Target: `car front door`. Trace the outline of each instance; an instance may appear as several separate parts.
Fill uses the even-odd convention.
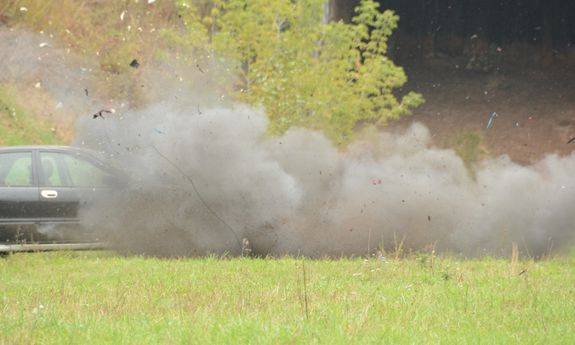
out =
[[[20,151],[0,152],[0,224],[12,224],[33,223],[36,217],[39,204],[38,189],[37,181],[35,172],[36,168],[33,162],[33,152],[29,150]]]
[[[78,210],[80,206],[90,203],[104,188],[108,173],[85,158],[72,152],[46,151],[39,151],[39,179],[40,183],[39,194],[43,212],[42,217],[48,222],[78,222]]]

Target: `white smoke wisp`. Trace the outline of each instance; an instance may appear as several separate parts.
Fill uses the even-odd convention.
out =
[[[390,246],[402,241],[407,249],[420,250],[433,243],[437,249],[472,255],[487,254],[504,255],[514,242],[534,256],[571,243],[575,232],[575,213],[571,211],[575,202],[575,154],[565,157],[550,155],[537,164],[529,167],[517,165],[504,156],[483,162],[473,177],[454,151],[433,148],[427,128],[417,123],[401,134],[381,133],[375,138],[353,144],[344,152],[336,149],[319,133],[303,129],[293,129],[278,139],[265,136],[267,121],[264,113],[245,106],[205,108],[199,114],[190,100],[189,107],[158,104],[143,110],[96,121],[85,119],[78,128],[78,136],[87,145],[105,151],[130,172],[133,182],[127,189],[84,213],[86,221],[101,225],[106,218],[106,233],[118,248],[134,252],[164,255],[192,255],[219,252],[240,253],[239,238],[249,238],[257,254],[348,255],[364,255],[382,246]]]
[[[8,84],[27,91],[35,87],[49,93],[56,102],[55,107],[45,107],[44,112],[52,114],[56,117],[69,117],[65,113],[82,113],[91,108],[95,107],[98,102],[93,96],[87,97],[86,90],[91,90],[94,83],[94,61],[83,61],[69,51],[57,46],[57,42],[48,37],[17,29],[10,29],[0,26],[0,84]]]

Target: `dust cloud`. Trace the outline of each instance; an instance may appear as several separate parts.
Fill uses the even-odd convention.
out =
[[[293,129],[281,137],[271,138],[265,135],[267,120],[264,112],[240,105],[207,107],[198,112],[196,103],[191,97],[174,103],[159,103],[138,111],[130,111],[97,122],[86,118],[80,122],[77,133],[86,145],[104,152],[130,176],[131,183],[110,196],[84,214],[85,221],[106,230],[105,237],[122,249],[132,252],[163,255],[196,255],[227,252],[237,255],[241,250],[240,238],[248,238],[258,254],[299,254],[313,256],[363,255],[402,244],[407,250],[421,250],[433,244],[438,251],[449,251],[471,255],[489,254],[501,255],[509,251],[514,241],[528,255],[540,255],[570,243],[575,229],[575,178],[575,155],[564,157],[550,155],[533,166],[519,166],[504,156],[482,162],[473,175],[453,151],[433,148],[428,129],[417,122],[403,133],[378,133],[355,143],[344,151],[337,149],[319,133],[303,129]]]
[[[145,106],[135,107],[128,101],[116,100],[116,112],[94,119],[92,113],[105,108],[109,102],[95,92],[88,95],[84,91],[95,79],[88,62],[62,60],[67,52],[43,45],[42,39],[32,35],[3,31],[1,35],[1,60],[2,82],[35,83],[41,79],[43,89],[78,114],[74,145],[98,150],[111,165],[122,171],[128,178],[93,204],[80,210],[82,221],[97,230],[101,238],[122,252],[167,256],[204,255],[210,253],[240,254],[242,238],[249,238],[255,254],[326,256],[374,254],[379,248],[391,249],[401,244],[406,250],[421,250],[433,245],[438,250],[468,255],[505,255],[515,242],[524,254],[540,255],[563,248],[573,243],[575,232],[575,154],[562,157],[552,154],[532,166],[521,166],[502,156],[481,162],[472,174],[454,151],[434,147],[428,128],[416,123],[403,132],[375,132],[343,150],[336,148],[320,133],[304,129],[292,129],[280,138],[266,135],[267,119],[264,111],[228,101],[228,97],[212,83],[217,66],[204,65],[202,72],[188,70],[185,66],[151,66],[144,63],[134,72],[145,87]]]

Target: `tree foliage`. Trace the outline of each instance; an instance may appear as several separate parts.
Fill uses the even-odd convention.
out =
[[[403,69],[397,66],[387,57],[388,41],[400,18],[391,11],[380,11],[378,3],[373,0],[361,0],[352,23],[326,22],[324,18],[326,0],[205,0],[190,4],[186,1],[178,0],[178,5],[187,30],[186,36],[193,49],[210,52],[239,78],[232,91],[238,99],[252,104],[264,106],[269,117],[271,134],[280,134],[292,127],[305,127],[322,131],[337,144],[344,144],[350,141],[360,126],[371,125],[381,126],[410,112],[424,101],[419,94],[411,92],[399,98],[394,91],[405,84],[407,79]]]

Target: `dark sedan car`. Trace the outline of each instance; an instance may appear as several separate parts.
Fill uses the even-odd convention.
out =
[[[85,232],[79,224],[78,215],[79,207],[112,188],[117,180],[117,174],[103,163],[93,152],[78,148],[59,146],[30,146],[26,147],[0,147],[0,241],[68,240],[85,239]]]

